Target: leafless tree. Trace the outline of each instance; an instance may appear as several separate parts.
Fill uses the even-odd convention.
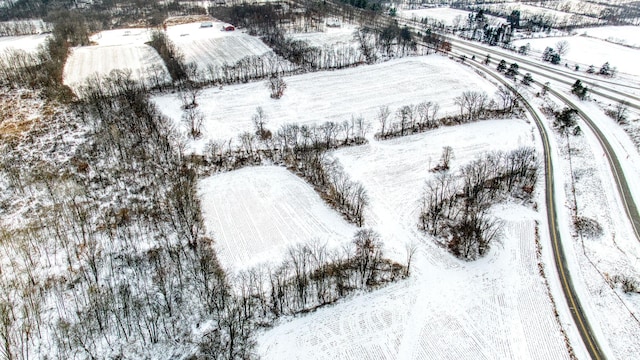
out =
[[[377,115],[377,119],[380,124],[381,129],[380,132],[380,138],[384,138],[386,134],[388,122],[390,117],[391,113],[388,106],[384,105],[379,108]]]
[[[286,83],[280,74],[273,73],[270,77],[267,83],[267,85],[271,92],[271,98],[276,99],[280,99],[283,95],[287,87]]]
[[[556,43],[555,46],[556,53],[562,57],[569,51],[569,42],[565,40],[561,40]]]
[[[465,91],[459,96],[454,99],[456,105],[460,106],[460,115],[462,119],[473,120],[482,114],[486,108],[489,102],[488,96],[485,92],[473,91]]]
[[[193,139],[197,139],[201,137],[202,133],[202,128],[204,121],[204,114],[198,109],[191,107],[189,107],[184,110],[182,117],[183,123],[187,125],[188,129],[189,136]]]

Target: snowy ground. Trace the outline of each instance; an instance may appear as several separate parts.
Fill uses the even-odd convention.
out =
[[[482,6],[485,8],[510,14],[513,10],[519,10],[521,13],[521,19],[527,19],[534,15],[542,15],[556,20],[555,22],[557,26],[570,25],[584,25],[599,24],[600,20],[596,18],[582,15],[575,13],[560,11],[552,9],[530,5],[519,2],[513,3],[504,3],[486,4]]]
[[[609,62],[612,67],[616,67],[618,72],[630,75],[640,76],[640,70],[637,65],[637,60],[640,59],[640,50],[626,47],[614,44],[601,40],[587,37],[577,36],[571,36],[567,37],[560,37],[519,40],[514,42],[514,46],[520,46],[529,43],[533,51],[541,54],[547,46],[554,48],[559,41],[567,41],[569,44],[569,49],[566,55],[562,57],[562,63],[569,63],[570,68],[573,68],[575,64],[579,64],[582,71],[585,71],[590,65],[594,65],[597,71],[605,62]]]
[[[0,37],[0,53],[10,49],[23,50],[30,52],[35,52],[39,45],[43,44],[48,35],[46,34],[42,34],[40,35],[11,36],[4,37]]]
[[[309,184],[284,168],[275,166],[248,168],[212,176],[200,181],[199,190],[206,227],[212,234],[216,242],[216,250],[220,262],[226,269],[237,270],[249,268],[257,264],[280,259],[290,245],[315,241],[332,246],[351,240],[357,228],[346,221],[326,204]]]
[[[584,35],[604,40],[623,45],[626,45],[634,47],[640,47],[640,26],[605,26],[607,27],[584,28],[575,30],[576,33],[580,35]]]
[[[288,86],[282,99],[277,100],[271,99],[265,82],[261,82],[206,89],[198,98],[198,109],[205,114],[203,145],[208,139],[221,140],[236,139],[243,131],[255,131],[251,118],[257,107],[262,107],[268,118],[267,128],[273,131],[286,123],[317,124],[329,121],[341,122],[362,115],[366,121],[373,123],[375,114],[381,105],[388,105],[392,112],[401,106],[430,101],[440,104],[440,115],[457,112],[454,97],[469,89],[485,91],[492,97],[496,87],[479,77],[470,69],[439,56],[405,58],[370,66],[363,66],[339,71],[311,73],[284,78]],[[160,109],[186,131],[180,120],[182,115],[181,102],[176,94],[167,94],[152,98]]]
[[[342,24],[341,27],[333,28],[335,27],[326,27],[324,32],[296,33],[289,34],[288,36],[296,40],[302,40],[308,42],[310,46],[319,47],[339,45],[350,46],[357,46],[358,42],[354,40],[354,33],[357,29],[356,26],[348,24]]]
[[[201,22],[180,25],[172,26],[167,29],[167,33],[170,39],[175,43],[185,56],[185,63],[195,62],[200,69],[205,69],[210,66],[218,67],[227,64],[231,65],[245,57],[250,56],[260,56],[273,51],[257,37],[251,36],[240,30],[232,31],[222,31],[223,22],[212,22],[213,26],[206,28],[201,27]]]
[[[155,73],[158,79],[170,79],[164,63],[156,51],[145,43],[150,40],[151,30],[143,28],[132,28],[103,31],[91,36],[90,40],[95,45],[73,48],[66,62],[63,77],[64,83],[74,89],[81,85],[90,77],[96,74],[103,76],[114,70],[130,70],[134,79],[147,81],[151,78],[150,74]]]
[[[461,166],[485,151],[511,149],[520,146],[537,144],[532,125],[520,120],[496,120],[437,130],[423,134],[339,150],[334,153],[351,176],[365,185],[372,201],[366,216],[366,223],[381,234],[386,246],[387,255],[400,261],[404,260],[404,245],[417,242],[419,248],[412,277],[400,283],[342,301],[336,305],[284,323],[264,332],[258,339],[259,354],[266,359],[420,359],[439,358],[462,359],[530,358],[567,359],[568,355],[542,279],[538,273],[534,237],[535,221],[544,219],[544,215],[515,204],[497,205],[492,212],[505,223],[503,237],[486,258],[471,263],[458,261],[417,230],[418,200],[426,177],[434,175],[428,172],[430,159],[436,162],[443,146],[452,145],[456,157],[453,166]]]
[[[469,14],[472,14],[472,12],[456,9],[442,7],[440,8],[434,8],[410,10],[403,10],[399,11],[399,15],[404,18],[420,21],[423,18],[434,19],[443,23],[447,26],[452,26],[455,22],[459,22],[461,25],[467,22]],[[505,22],[506,21],[502,18],[486,15],[489,23],[496,24]]]
[[[169,79],[168,73],[161,58],[153,48],[147,45],[124,44],[126,45],[89,46],[73,48],[71,54],[66,62],[63,77],[65,84],[75,88],[83,84],[86,79],[95,74],[102,75],[107,75],[114,70],[131,70],[133,79],[140,80],[148,80],[150,77],[151,69],[155,69],[160,74],[158,78]]]

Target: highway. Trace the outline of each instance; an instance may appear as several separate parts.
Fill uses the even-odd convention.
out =
[[[497,72],[476,62],[470,61],[469,64],[492,77],[516,93],[519,99],[534,120],[539,131],[543,145],[545,178],[545,198],[547,209],[547,216],[549,227],[549,233],[554,255],[554,260],[568,307],[575,322],[578,331],[591,358],[597,360],[606,358],[594,335],[586,315],[575,290],[569,269],[567,264],[560,234],[559,225],[557,221],[557,211],[554,188],[553,165],[549,136],[542,120],[538,114],[525,98],[516,92],[512,85],[508,82]]]

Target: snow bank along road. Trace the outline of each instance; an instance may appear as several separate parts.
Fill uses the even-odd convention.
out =
[[[576,80],[587,81],[592,93],[614,101],[625,100],[629,106],[640,110],[640,97],[630,93],[630,90],[640,90],[640,87],[633,86],[607,80],[584,76],[577,76],[573,73],[564,71],[518,56],[491,48],[456,39],[450,39],[455,45],[455,50],[469,55],[483,58],[488,54],[492,54],[516,62],[520,65],[521,70],[527,71],[537,75],[545,79],[553,80],[568,85],[572,85]],[[492,62],[497,63],[498,58],[493,58]],[[624,87],[625,89],[616,89],[612,87]]]
[[[553,170],[548,134],[541,119],[533,108],[524,98],[520,97],[520,100],[534,119],[541,135],[544,150],[545,188],[545,194],[547,206],[547,213],[550,235],[553,244],[554,259],[568,306],[587,350],[593,359],[604,359],[605,357],[594,335],[576,293],[567,265],[563,248],[561,244],[561,239],[556,216],[557,212],[554,193],[554,187]],[[493,71],[481,65],[471,62],[475,67],[488,74],[515,92],[511,85],[500,76]]]

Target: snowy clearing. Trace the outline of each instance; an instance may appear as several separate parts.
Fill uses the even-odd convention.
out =
[[[575,32],[580,35],[584,35],[619,44],[635,47],[640,47],[640,26],[608,26],[604,27],[600,27],[576,29]]]
[[[352,46],[358,46],[358,42],[354,38],[354,33],[357,29],[357,27],[353,25],[343,23],[340,27],[326,27],[324,32],[296,33],[289,34],[288,36],[293,39],[306,41],[310,46],[317,47],[333,46],[337,45]]]
[[[201,23],[194,23],[172,26],[167,29],[167,34],[169,37],[184,54],[186,63],[195,62],[200,69],[205,69],[211,66],[219,67],[227,64],[231,65],[245,57],[250,56],[259,56],[273,52],[270,48],[262,42],[259,38],[251,36],[239,30],[231,31],[222,31],[223,22],[212,22],[212,27],[201,27]]]
[[[566,12],[517,2],[513,3],[485,4],[483,7],[491,10],[509,14],[515,10],[519,10],[521,13],[521,18],[526,19],[536,15],[540,15],[555,20],[555,26],[578,25],[588,25],[601,23],[602,21],[596,18],[577,14],[577,13]]]
[[[146,28],[129,28],[125,29],[119,29],[103,31],[93,35],[90,37],[90,41],[98,45],[106,46],[123,45],[142,45],[149,41],[150,42],[151,30]]]
[[[333,155],[338,158],[351,177],[362,182],[368,190],[371,201],[366,223],[381,234],[386,246],[386,255],[403,261],[405,243],[419,243],[412,277],[405,281],[343,301],[336,305],[284,323],[262,333],[258,339],[258,353],[266,359],[422,359],[439,358],[462,359],[529,358],[568,359],[568,354],[541,277],[538,272],[535,248],[535,221],[544,219],[544,215],[515,204],[496,205],[492,212],[505,223],[501,244],[495,244],[487,257],[472,263],[457,260],[417,230],[418,201],[425,179],[433,174],[428,172],[430,158],[435,164],[443,146],[452,145],[456,157],[453,166],[460,166],[475,158],[484,151],[505,150],[536,144],[532,124],[519,120],[494,120],[437,130],[427,133],[335,151]]]
[[[205,178],[199,185],[199,190],[206,227],[215,240],[219,261],[227,270],[239,270],[270,261],[279,261],[289,246],[299,243],[317,241],[335,246],[351,239],[358,228],[348,223],[325,203],[310,185],[284,168],[275,166],[246,168]]]
[[[640,70],[637,65],[637,60],[640,59],[640,49],[633,49],[601,40],[587,37],[577,36],[571,36],[567,37],[559,37],[535,39],[518,40],[513,43],[515,47],[529,43],[533,51],[541,54],[547,46],[554,48],[559,41],[566,41],[570,44],[567,54],[562,57],[562,63],[569,63],[569,67],[573,68],[575,64],[579,64],[582,71],[586,71],[589,65],[594,65],[597,71],[605,62],[609,62],[612,67],[616,67],[618,72],[637,76],[640,75]]]
[[[46,34],[42,34],[40,35],[34,35],[14,36],[0,37],[0,52],[2,52],[13,49],[19,50],[23,50],[29,52],[33,52],[37,51],[38,47],[45,42],[46,38],[50,35]]]
[[[284,78],[288,86],[282,99],[277,100],[271,99],[265,82],[261,82],[206,89],[198,98],[198,108],[205,116],[203,145],[208,139],[221,140],[235,139],[242,132],[255,130],[251,118],[257,107],[262,107],[268,118],[267,129],[276,130],[283,124],[294,123],[311,125],[331,121],[341,122],[362,115],[366,121],[373,123],[375,115],[380,106],[387,105],[393,112],[400,106],[429,101],[440,104],[440,115],[458,112],[453,98],[470,89],[486,92],[492,97],[496,89],[490,82],[481,78],[470,69],[440,56],[406,58],[373,65],[328,72],[317,72]],[[180,98],[175,94],[166,94],[153,98],[154,102],[186,132],[184,125],[180,124],[182,114]]]
[[[154,69],[158,79],[163,79],[168,80],[169,76],[162,60],[156,51],[151,47],[147,45],[117,45],[115,46],[91,46],[74,48],[65,65],[63,77],[65,84],[73,88],[83,85],[84,81],[95,74],[102,75],[107,75],[114,70],[131,70],[133,79],[142,80],[150,80],[151,69]]]
[[[399,11],[399,15],[404,18],[419,21],[423,18],[435,19],[435,20],[443,22],[447,26],[453,26],[458,20],[461,25],[466,23],[470,14],[474,14],[472,12],[456,9],[441,7],[443,8],[434,8],[410,10],[403,10]],[[489,23],[493,24],[497,24],[506,22],[505,19],[489,15],[485,15]]]

